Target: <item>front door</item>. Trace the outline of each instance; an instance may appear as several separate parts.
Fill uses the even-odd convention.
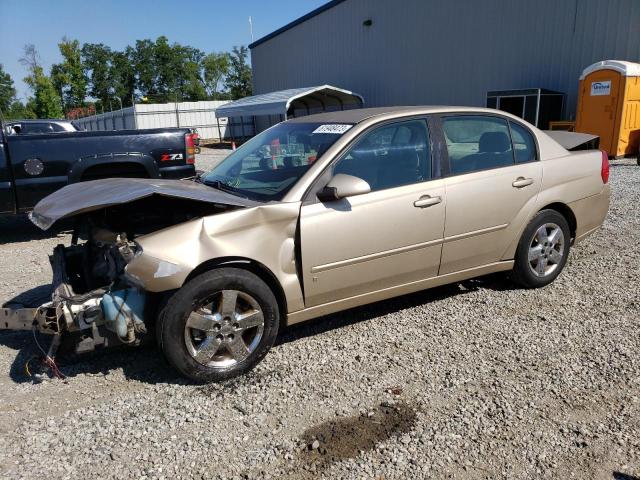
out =
[[[542,165],[537,159],[536,146],[533,135],[524,125],[498,116],[466,115],[443,116],[442,123],[449,157],[450,173],[445,183],[447,198],[445,233],[440,271],[441,275],[478,267],[500,261],[504,253],[522,226],[522,222],[529,218],[541,185],[542,175]]]
[[[332,165],[333,174],[342,173],[362,178],[369,183],[372,192],[335,201],[306,203],[302,206],[300,223],[305,305],[310,307],[436,276],[438,271],[441,253],[446,199],[443,179],[432,180],[432,163],[427,124],[425,120],[420,119],[386,124],[363,134],[345,154]]]

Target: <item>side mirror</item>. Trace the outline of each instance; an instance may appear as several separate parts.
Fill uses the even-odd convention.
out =
[[[318,192],[317,196],[320,201],[324,202],[333,201],[352,196],[360,195],[368,193],[371,191],[370,185],[363,179],[347,174],[336,174],[324,188]]]

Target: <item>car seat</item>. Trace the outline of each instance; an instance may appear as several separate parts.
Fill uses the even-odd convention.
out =
[[[480,136],[478,148],[478,153],[471,154],[453,162],[452,167],[453,173],[462,173],[493,168],[507,165],[513,162],[513,158],[509,136],[504,132],[485,132]]]
[[[392,144],[389,148],[387,156],[382,157],[378,175],[378,188],[381,189],[410,184],[423,178],[420,172],[421,160],[421,154],[418,148],[421,142],[418,140],[420,132],[415,129],[407,126],[400,126],[396,132],[393,139]],[[421,149],[423,155],[426,151],[426,147]]]

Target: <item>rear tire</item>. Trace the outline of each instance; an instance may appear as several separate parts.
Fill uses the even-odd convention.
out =
[[[221,381],[240,375],[248,371],[261,361],[275,342],[279,324],[279,312],[276,298],[267,284],[254,274],[238,268],[221,268],[204,273],[192,279],[174,294],[163,308],[157,324],[157,337],[160,348],[171,365],[183,375],[197,382]]]
[[[542,210],[534,217],[525,229],[520,240],[516,251],[514,267],[511,276],[514,281],[525,288],[539,288],[547,285],[554,281],[564,268],[568,257],[570,246],[570,231],[568,223],[564,216],[554,210]]]

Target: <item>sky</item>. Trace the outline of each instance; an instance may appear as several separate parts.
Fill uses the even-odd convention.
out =
[[[61,60],[57,45],[64,35],[81,43],[103,43],[116,50],[135,44],[135,40],[147,38],[154,39],[164,34],[170,41],[192,46],[207,52],[216,51],[229,51],[235,45],[248,45],[251,41],[248,18],[252,17],[253,35],[256,40],[320,6],[328,0],[141,0],[0,0],[0,62],[13,79],[17,90],[17,96],[23,101],[30,93],[22,79],[28,74],[19,62],[25,44],[32,43],[36,46],[46,71]]]

